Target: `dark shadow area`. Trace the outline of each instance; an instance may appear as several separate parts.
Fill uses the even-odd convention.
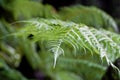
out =
[[[118,71],[111,66],[110,65],[106,71],[105,75],[103,76],[102,80],[120,80],[120,76],[118,75]],[[120,58],[119,58],[114,62],[115,66],[117,66],[120,70]]]

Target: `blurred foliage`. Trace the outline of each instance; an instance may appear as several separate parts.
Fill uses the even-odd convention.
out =
[[[32,80],[34,79],[24,78],[27,77],[20,72],[23,72],[16,69],[21,65],[22,61],[24,55],[27,60],[28,64],[31,66],[34,71],[38,71],[38,73],[34,72],[41,78],[38,78],[38,80],[47,80],[47,77],[50,77],[51,80],[101,80],[102,77],[105,73],[106,69],[108,65],[104,59],[103,58],[102,62],[98,55],[93,52],[94,56],[92,56],[88,50],[86,50],[86,54],[83,49],[78,50],[76,53],[84,53],[82,54],[77,54],[77,56],[75,56],[73,48],[69,45],[66,44],[62,46],[65,51],[65,56],[61,56],[59,57],[55,68],[53,68],[54,62],[53,64],[54,57],[55,56],[51,55],[49,51],[45,51],[48,49],[48,46],[39,41],[35,42],[31,40],[35,37],[31,34],[34,30],[38,31],[35,27],[35,26],[29,28],[27,32],[28,33],[19,33],[23,35],[23,37],[15,36],[12,34],[21,30],[20,28],[23,27],[23,32],[27,27],[25,26],[30,26],[31,23],[27,23],[27,25],[23,25],[26,24],[26,19],[36,18],[47,18],[45,19],[51,18],[56,19],[56,22],[52,25],[49,20],[48,22],[41,21],[41,24],[39,25],[35,22],[34,25],[39,26],[43,23],[47,23],[44,25],[48,25],[44,27],[55,26],[61,26],[59,20],[57,23],[57,19],[59,19],[76,22],[77,23],[83,23],[89,26],[91,26],[99,29],[104,28],[113,31],[117,31],[117,27],[115,21],[107,14],[105,12],[94,7],[89,7],[79,6],[62,8],[58,13],[51,5],[43,5],[40,0],[0,0],[0,7],[1,11],[0,20],[0,80]],[[35,34],[40,37],[36,37],[38,41],[43,33],[43,37],[48,36],[51,40],[54,36],[53,35],[49,36],[49,35],[53,33],[50,32],[50,33],[46,35],[47,32],[43,29],[42,34],[37,32],[35,32]],[[116,37],[120,37],[119,36],[115,34],[114,39],[115,37],[115,41],[119,43],[119,40],[116,40]],[[71,25],[65,22],[62,26],[69,25]],[[60,33],[56,33],[56,37],[60,35]],[[61,31],[63,30],[56,29],[57,32]],[[33,73],[32,74],[33,76],[37,76]],[[35,77],[34,80],[37,80],[37,77]],[[111,49],[109,52],[113,52]],[[110,33],[112,34],[107,34],[110,35],[115,33]],[[116,55],[114,56],[118,56],[120,55]],[[111,61],[114,61],[115,57],[114,59]],[[111,54],[112,55],[108,57],[110,57],[113,55]],[[13,23],[8,23],[11,22]],[[119,75],[114,75],[117,76]],[[34,19],[33,20],[34,23]]]
[[[81,6],[77,5],[79,6],[66,7],[62,8],[60,12],[59,12],[62,17],[63,20],[67,20],[72,21],[78,23],[83,23],[89,26],[91,26],[97,28],[97,29],[102,28],[109,30],[113,30],[118,32],[118,28],[115,21],[113,20],[111,16],[108,15],[108,14],[101,10],[95,7],[91,7]]]
[[[12,14],[15,20],[19,20],[28,19],[35,17],[49,18],[58,17],[58,16],[55,11],[55,10],[52,6],[48,5],[44,5],[39,2],[28,0],[9,0],[9,2],[6,0],[1,2],[1,6],[7,10],[9,10]]]
[[[0,59],[0,80],[28,80],[22,75],[20,75],[22,74],[18,71],[7,66],[7,65],[4,61]]]

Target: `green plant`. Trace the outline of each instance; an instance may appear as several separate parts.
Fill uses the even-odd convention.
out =
[[[101,80],[101,79],[105,73],[108,66],[110,65],[116,70],[117,74],[113,74],[119,78],[118,75],[118,68],[120,68],[116,66],[111,62],[114,62],[120,55],[119,44],[120,46],[120,38],[119,34],[115,33],[115,30],[117,33],[118,29],[116,23],[110,16],[103,11],[98,9],[98,8],[93,7],[77,6],[62,8],[58,13],[52,6],[48,5],[44,5],[35,1],[29,0],[10,0],[10,2],[7,2],[7,0],[2,0],[0,3],[2,7],[6,10],[9,10],[13,16],[13,20],[22,20],[17,22],[15,21],[11,21],[14,23],[7,23],[4,19],[0,19],[0,69],[4,69],[5,70],[0,70],[0,79],[8,79],[14,80],[19,79],[21,80],[26,79],[19,70],[16,70],[16,68],[20,67],[21,61],[23,57],[24,56],[30,66],[34,71],[38,71],[49,77],[53,80]],[[8,72],[14,75],[7,75]],[[34,18],[36,19],[29,20],[25,20],[28,19],[32,19],[30,18]],[[65,56],[60,56],[62,54]],[[35,17],[38,17],[37,20]],[[56,19],[52,19],[54,18],[58,18]],[[53,55],[51,54],[49,53],[53,53]],[[47,19],[42,19],[45,18]],[[53,62],[54,59],[54,64]]]
[[[87,55],[89,53],[93,55],[98,54],[101,60],[102,59],[104,62],[104,57],[108,64],[109,64],[113,67],[117,69],[118,69],[112,62],[119,57],[120,57],[119,52],[120,52],[119,49],[120,48],[119,45],[120,36],[118,34],[108,31],[101,29],[102,30],[98,30],[94,28],[90,28],[85,25],[81,24],[76,24],[72,22],[64,22],[60,20],[54,19],[37,19],[39,20],[33,19],[34,20],[23,21],[21,21],[26,23],[25,27],[16,33],[11,34],[17,36],[27,38],[31,41],[35,42],[38,41],[42,42],[45,46],[43,47],[54,53],[54,66],[55,68],[57,57],[58,59],[59,55],[67,53],[66,52],[66,50],[63,50],[67,48],[67,44],[69,48],[68,48],[70,52],[69,53],[69,54],[73,53],[76,55],[77,55],[76,53],[86,54]],[[85,64],[90,65],[85,62],[85,61],[82,62]],[[44,49],[43,53],[46,50]],[[92,65],[92,63],[89,64]],[[96,67],[98,67],[97,65]]]
[[[102,28],[113,31],[117,31],[118,33],[118,29],[116,23],[111,16],[100,9],[93,6],[86,6],[79,5],[75,6],[65,7],[61,8],[61,10],[59,12],[60,16],[61,14],[61,19],[75,22],[76,23],[83,23],[91,27],[94,27],[98,29]]]

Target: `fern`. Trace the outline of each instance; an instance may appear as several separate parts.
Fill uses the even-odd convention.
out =
[[[49,18],[58,17],[58,16],[55,11],[53,7],[50,5],[44,5],[40,2],[38,3],[37,1],[27,0],[16,0],[12,1],[8,2],[10,3],[5,3],[7,4],[2,7],[4,7],[11,11],[13,16],[15,20],[19,20],[28,19],[35,17]]]
[[[113,30],[118,32],[118,29],[116,23],[111,16],[106,13],[98,8],[92,6],[91,8],[89,5],[89,7],[77,5],[77,6],[66,7],[62,8],[61,9],[59,13],[61,16],[63,20],[67,20],[72,21],[76,23],[83,23],[89,26],[91,26],[99,29],[102,28],[109,30],[110,30],[114,31]]]
[[[94,28],[90,28],[85,25],[81,24],[77,24],[72,22],[66,22],[59,20],[55,19],[41,19],[37,20],[33,19],[35,20],[22,21],[23,23],[24,21],[26,25],[24,26],[27,26],[16,33],[13,33],[13,35],[25,37],[29,39],[29,35],[33,35],[31,41],[41,41],[47,45],[47,48],[54,53],[54,66],[55,68],[57,58],[60,54],[64,54],[64,49],[62,48],[62,44],[67,44],[71,45],[74,49],[74,52],[81,50],[85,50],[83,51],[89,50],[92,54],[96,54],[95,53],[99,55],[101,59],[105,58],[107,62],[107,63],[116,68],[112,63],[117,57],[119,57],[120,50],[119,49],[118,41],[116,41],[117,38],[111,37],[112,35],[112,33],[111,34],[107,31],[103,30],[98,30]],[[119,37],[116,33],[113,33],[115,36],[116,34],[118,38]]]

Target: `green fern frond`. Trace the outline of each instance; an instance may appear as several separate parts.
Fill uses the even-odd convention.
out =
[[[83,23],[89,26],[90,26],[100,29],[98,28],[103,28],[109,30],[107,29],[112,30],[113,30],[118,32],[118,28],[115,21],[114,21],[112,17],[103,11],[98,8],[94,7],[90,7],[90,6],[88,7],[79,5],[77,6],[65,7],[61,9],[59,13],[61,16],[63,20],[67,20],[72,21],[76,23]]]
[[[14,19],[17,20],[29,19],[35,17],[49,18],[58,17],[58,15],[56,13],[54,8],[50,5],[43,5],[40,1],[39,3],[35,1],[29,0],[13,0],[15,1],[11,1],[5,5],[5,8],[9,9],[13,14]]]
[[[82,50],[87,50],[93,54],[95,54],[95,53],[99,55],[101,59],[105,58],[107,62],[107,63],[116,68],[112,63],[112,61],[113,61],[120,56],[120,49],[119,51],[120,46],[116,43],[119,43],[115,40],[118,38],[111,38],[110,36],[114,35],[113,34],[118,35],[115,33],[111,34],[113,33],[112,32],[108,34],[108,31],[102,30],[98,30],[94,28],[90,28],[83,24],[78,24],[71,22],[66,22],[59,20],[55,19],[41,19],[37,20],[34,20],[22,21],[26,23],[26,27],[22,29],[16,33],[13,34],[17,36],[22,36],[27,38],[31,40],[32,41],[41,41],[47,45],[47,48],[54,53],[54,66],[55,68],[57,58],[60,54],[64,54],[64,49],[62,48],[62,44],[66,44],[70,45],[74,48],[74,52]],[[30,35],[32,35],[32,38],[30,38]]]

